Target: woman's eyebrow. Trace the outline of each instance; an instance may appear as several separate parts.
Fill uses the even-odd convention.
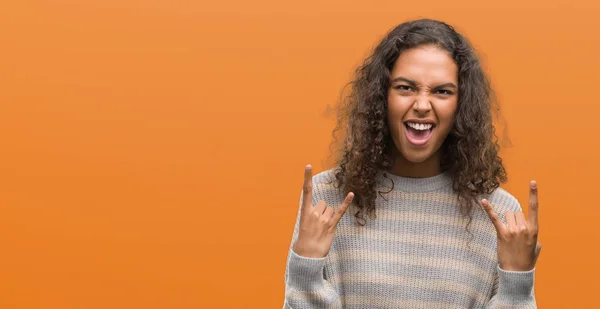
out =
[[[397,82],[405,82],[409,84],[411,86],[416,88],[417,84],[415,81],[402,77],[397,77],[392,80],[392,83]]]
[[[450,82],[449,83],[445,83],[441,85],[434,87],[434,89],[447,88],[451,88],[458,89],[458,88],[454,83]]]
[[[414,81],[407,78],[401,77],[397,77],[392,80],[392,83],[397,82],[405,82],[409,84],[411,86],[416,88],[417,87],[417,83]],[[447,88],[451,88],[458,89],[458,88],[454,83],[450,82],[449,82],[434,87],[433,89]]]

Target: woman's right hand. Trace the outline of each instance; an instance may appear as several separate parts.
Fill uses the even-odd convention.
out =
[[[300,206],[300,220],[298,237],[293,247],[293,251],[300,256],[312,258],[322,258],[327,255],[331,247],[336,226],[351,203],[354,196],[352,192],[348,193],[345,199],[339,208],[335,212],[333,207],[328,207],[323,200],[319,201],[316,206],[312,206],[312,166],[306,165],[304,175],[304,182],[302,196],[302,203]]]

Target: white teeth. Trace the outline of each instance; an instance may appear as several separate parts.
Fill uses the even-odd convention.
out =
[[[431,124],[423,124],[408,122],[407,125],[412,128],[418,130],[428,130],[432,128],[434,126]]]

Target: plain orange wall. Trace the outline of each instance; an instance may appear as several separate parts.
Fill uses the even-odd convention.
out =
[[[329,112],[352,72],[388,30],[409,18],[428,17],[447,21],[467,35],[480,52],[502,104],[512,147],[502,150],[510,178],[506,188],[526,205],[528,180],[537,179],[540,186],[540,241],[544,246],[536,272],[536,294],[540,308],[593,308],[597,303],[599,268],[598,148],[600,132],[598,90],[600,7],[597,1],[411,1],[326,1],[152,1],[130,0],[78,1],[74,0],[36,1],[1,1],[0,12],[0,308],[281,308],[285,262],[297,207],[304,165],[309,162],[322,171],[334,122]]]

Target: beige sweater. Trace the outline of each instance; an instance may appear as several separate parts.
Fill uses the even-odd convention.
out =
[[[385,192],[391,188],[393,180],[394,189],[376,200],[376,218],[368,219],[365,226],[356,225],[353,215],[356,209],[350,208],[338,225],[330,252],[324,259],[306,258],[289,251],[285,276],[286,288],[283,308],[373,308],[536,308],[534,293],[534,269],[526,272],[505,271],[499,268],[496,249],[497,241],[495,228],[486,213],[480,207],[474,207],[473,220],[469,228],[475,237],[471,240],[465,228],[467,220],[460,213],[456,195],[451,188],[451,175],[443,174],[428,178],[405,178],[381,172],[378,178],[378,189]],[[338,207],[345,197],[333,184],[333,169],[313,176],[313,205],[323,199],[331,206]],[[517,211],[521,209],[517,200],[503,189],[497,189],[492,195],[486,196],[503,222],[505,210]],[[291,243],[297,238],[298,224],[297,219]]]

